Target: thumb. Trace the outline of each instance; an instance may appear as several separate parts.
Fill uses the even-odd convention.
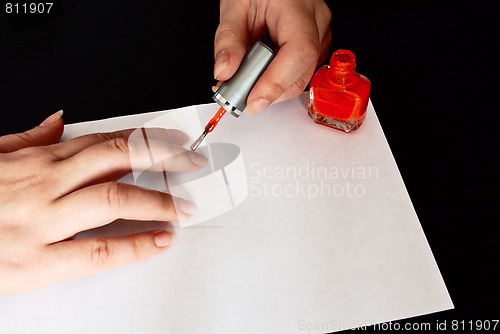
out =
[[[243,4],[237,1],[221,1],[220,6],[220,22],[215,35],[214,48],[215,61],[214,68],[214,79],[221,81],[228,80],[235,73],[247,51],[249,34],[247,25],[246,6],[245,1]]]
[[[43,146],[57,143],[60,139],[64,130],[64,123],[62,119],[63,110],[60,110],[47,118],[38,126],[32,129],[22,133],[12,134],[0,137],[0,153],[6,153],[15,151],[24,148],[34,146]]]

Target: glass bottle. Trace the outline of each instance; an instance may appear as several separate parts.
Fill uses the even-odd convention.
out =
[[[355,56],[350,50],[338,50],[332,56],[329,65],[322,66],[315,74],[312,79],[310,85],[310,94],[308,110],[308,114],[316,123],[331,127],[346,132],[350,132],[358,128],[362,123],[365,117],[370,91],[371,84],[368,78],[355,72]]]

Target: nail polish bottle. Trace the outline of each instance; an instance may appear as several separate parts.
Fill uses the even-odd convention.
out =
[[[309,116],[317,123],[337,129],[346,132],[350,132],[358,128],[362,123],[365,117],[370,91],[370,82],[368,78],[355,72],[355,56],[350,50],[338,50],[332,56],[329,65],[322,66],[315,74],[312,79],[310,85],[310,93],[308,111]]]

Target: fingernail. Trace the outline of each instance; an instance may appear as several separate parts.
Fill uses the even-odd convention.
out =
[[[212,91],[215,93],[221,86],[223,82],[221,81],[220,81],[214,86],[212,86]]]
[[[170,246],[172,242],[172,238],[171,234],[165,231],[159,231],[161,232],[157,232],[154,236],[154,241],[157,247],[163,248],[166,247]]]
[[[206,165],[208,161],[208,159],[202,155],[198,153],[190,151],[189,153],[188,153],[193,164],[199,167],[202,167]]]
[[[194,203],[190,201],[185,199],[179,198],[178,203],[179,208],[182,212],[183,213],[190,216],[194,214],[196,210],[196,207]]]
[[[263,98],[259,98],[257,99],[252,101],[248,106],[246,110],[246,113],[250,115],[254,115],[257,114],[266,108],[270,105],[269,101]]]
[[[224,51],[221,51],[217,56],[215,60],[214,69],[214,78],[218,80],[218,76],[227,66],[229,62],[229,56],[228,52]]]
[[[63,113],[63,110],[60,110],[58,111],[47,118],[42,122],[39,126],[43,127],[52,125],[53,124],[62,117]]]

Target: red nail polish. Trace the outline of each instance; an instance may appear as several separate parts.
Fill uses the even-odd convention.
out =
[[[309,115],[316,123],[324,125],[346,132],[350,132],[358,128],[362,123],[365,117],[371,86],[369,79],[355,71],[355,56],[350,50],[338,50],[333,54],[329,64],[322,67],[316,72],[311,81],[310,86],[310,94],[308,110]]]

